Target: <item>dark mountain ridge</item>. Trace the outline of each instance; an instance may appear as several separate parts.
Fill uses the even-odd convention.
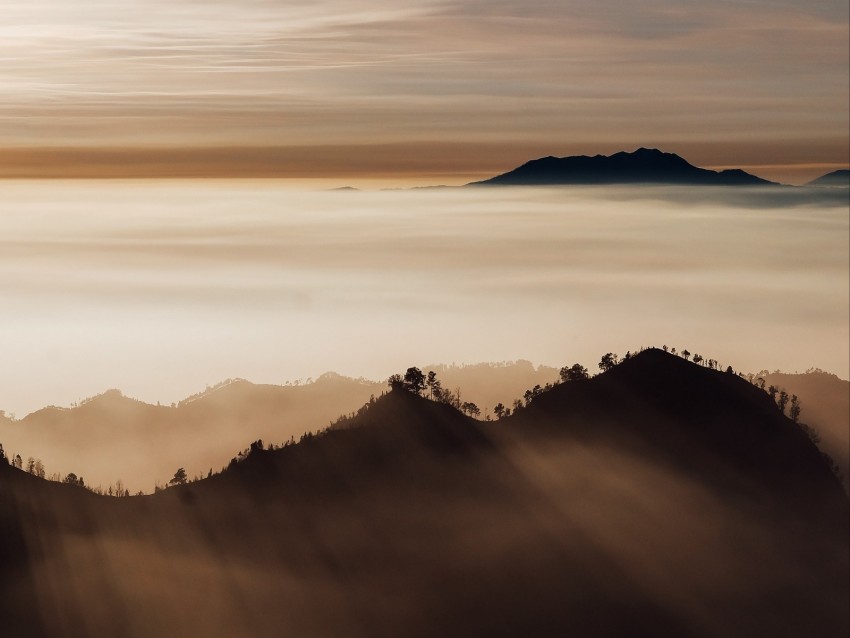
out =
[[[722,372],[693,364],[682,358],[656,349],[650,349],[618,365],[607,373],[585,382],[562,384],[543,394],[516,416],[517,425],[540,429],[583,440],[616,439],[618,445],[631,445],[654,458],[666,460],[685,472],[698,474],[708,482],[733,474],[759,485],[756,492],[768,484],[772,493],[794,501],[800,507],[809,507],[814,499],[822,497],[841,508],[847,502],[837,480],[818,449],[805,432],[782,413],[766,393],[734,373]]]
[[[532,160],[506,173],[469,185],[597,185],[620,184],[660,184],[718,186],[755,186],[778,185],[774,182],[757,177],[739,169],[716,171],[695,167],[677,154],[663,152],[657,149],[640,148],[633,152],[620,152],[610,155],[556,157],[550,156]]]
[[[54,484],[0,464],[0,558],[13,566],[0,580],[0,607],[6,628],[31,636],[275,636],[285,634],[320,636],[563,636],[753,636],[846,635],[848,627],[847,499],[812,443],[760,390],[734,374],[710,370],[657,350],[648,350],[589,380],[560,383],[505,419],[481,423],[450,407],[402,390],[391,390],[327,432],[275,451],[257,449],[219,475],[143,497],[104,498],[70,485]]]
[[[176,467],[183,466],[190,476],[206,475],[210,468],[221,469],[236,451],[257,438],[276,445],[301,436],[304,432],[322,429],[341,414],[349,414],[386,389],[385,383],[327,373],[314,379],[287,385],[256,384],[242,379],[228,379],[172,405],[147,404],[122,395],[113,389],[69,407],[47,407],[14,421],[0,415],[0,440],[9,455],[20,454],[25,462],[30,455],[42,461],[48,476],[72,472],[85,477],[86,485],[105,488],[118,479],[133,492],[154,490],[154,485],[170,478]],[[558,370],[521,361],[474,365],[425,367],[436,370],[446,388],[461,388],[465,398],[484,408],[522,394],[527,388],[555,380]]]
[[[850,169],[839,169],[821,176],[807,183],[806,186],[825,187],[850,187]]]
[[[655,460],[668,460],[688,471],[708,471],[696,462],[709,460],[761,483],[784,497],[796,497],[803,506],[817,493],[843,507],[847,501],[835,476],[805,432],[782,413],[767,394],[738,375],[702,367],[658,349],[649,349],[592,379],[558,384],[512,415],[495,422],[474,421],[450,406],[396,389],[367,405],[358,415],[344,420],[315,441],[316,445],[350,450],[352,463],[362,454],[373,459],[376,449],[392,457],[416,454],[461,456],[495,448],[502,432],[511,430],[516,436],[549,437],[563,442],[600,442],[635,449]],[[266,462],[276,458],[277,452],[266,452]],[[246,467],[257,461],[249,458],[243,463]]]

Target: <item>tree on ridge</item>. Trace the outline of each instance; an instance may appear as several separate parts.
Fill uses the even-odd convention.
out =
[[[187,475],[185,469],[181,467],[175,473],[173,478],[169,481],[169,485],[182,485],[187,483]]]

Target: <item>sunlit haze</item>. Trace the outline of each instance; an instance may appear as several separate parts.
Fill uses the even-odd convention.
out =
[[[0,635],[52,638],[150,637],[165,638],[592,636],[596,638],[790,638],[850,635],[850,5],[847,0],[204,0],[6,0],[0,29]]]

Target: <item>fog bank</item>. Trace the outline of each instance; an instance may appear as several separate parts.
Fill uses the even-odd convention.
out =
[[[525,359],[556,366],[577,360],[592,368],[601,353],[662,343],[709,355],[740,370],[801,370],[814,366],[848,377],[848,206],[798,201],[786,205],[754,196],[689,189],[465,189],[376,192],[298,192],[275,182],[33,182],[0,183],[0,292],[7,308],[0,316],[0,347],[5,363],[0,374],[0,407],[19,416],[47,404],[67,405],[112,387],[149,402],[171,403],[229,376],[276,383],[331,371],[379,379],[418,361],[468,362]]]

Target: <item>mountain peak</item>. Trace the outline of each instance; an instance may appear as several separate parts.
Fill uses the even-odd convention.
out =
[[[679,157],[674,154],[670,153],[666,153],[656,148],[640,147],[631,153],[625,151],[621,151],[618,155],[630,155],[642,157],[661,156],[667,155],[668,156],[674,156]]]
[[[452,406],[425,398],[403,389],[394,389],[369,404],[356,416],[342,426],[383,432],[382,437],[389,435],[400,448],[408,448],[410,444],[460,453],[464,453],[487,444],[486,439],[477,426],[477,422],[462,414]]]
[[[540,396],[517,415],[519,420],[534,424],[549,423],[548,428],[565,436],[612,445],[631,445],[645,453],[690,472],[717,477],[728,471],[738,473],[747,480],[770,485],[785,497],[801,503],[809,499],[811,490],[835,499],[844,499],[840,485],[805,432],[782,413],[768,394],[729,369],[710,368],[693,362],[679,355],[653,348],[643,351],[584,383],[567,382]]]
[[[727,186],[754,185],[770,185],[774,184],[738,169],[717,171],[696,167],[677,154],[665,152],[655,148],[641,147],[632,152],[623,151],[610,155],[555,157],[549,156],[530,161],[511,171],[471,185],[583,185],[630,184],[718,185]]]
[[[839,169],[821,176],[807,183],[806,186],[819,186],[842,187],[846,187],[850,186],[850,170],[846,169]]]

